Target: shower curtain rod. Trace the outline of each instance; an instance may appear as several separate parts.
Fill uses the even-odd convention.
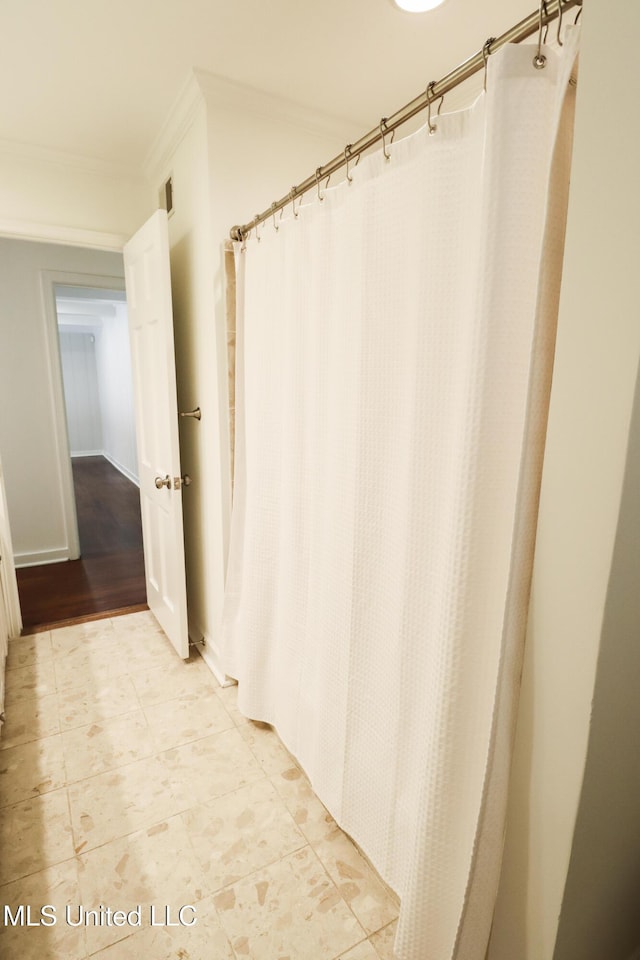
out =
[[[332,174],[352,161],[357,162],[361,154],[377,143],[392,135],[397,128],[434,103],[448,92],[483,68],[488,57],[507,43],[517,43],[529,37],[572,8],[578,6],[582,7],[582,0],[542,0],[540,8],[496,39],[490,38],[479,52],[470,58],[440,80],[429,84],[424,92],[388,118],[383,118],[378,126],[364,135],[356,142],[345,147],[344,153],[337,156],[319,168],[301,184],[292,188],[290,192],[246,224],[232,227],[229,234],[232,240],[240,241],[246,238],[251,230],[310,190],[318,187],[322,180],[328,180]]]

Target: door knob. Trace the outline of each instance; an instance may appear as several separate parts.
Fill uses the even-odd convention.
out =
[[[166,475],[164,478],[160,477],[156,477],[154,482],[157,489],[161,489],[165,486],[170,490],[171,484],[171,479],[169,475]]]

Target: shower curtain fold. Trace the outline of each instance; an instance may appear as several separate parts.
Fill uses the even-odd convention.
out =
[[[567,85],[578,45],[575,28],[559,52],[548,50],[545,70],[533,69],[533,45],[507,46],[489,60],[488,91],[468,110],[440,117],[433,137],[426,128],[376,154],[362,160],[346,182],[300,208],[300,215],[236,246],[237,295],[235,488],[223,631],[225,670],[239,681],[239,705],[247,716],[273,724],[336,820],[358,843],[402,901],[395,953],[402,960],[483,960],[499,872],[510,751],[517,696],[552,362],[570,156],[571,111]]]

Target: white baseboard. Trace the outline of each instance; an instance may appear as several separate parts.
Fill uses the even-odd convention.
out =
[[[38,551],[31,553],[18,553],[14,555],[14,563],[16,568],[21,568],[59,562],[64,562],[70,560],[68,548],[56,548],[58,549]]]
[[[130,470],[108,454],[107,452],[103,451],[102,454],[106,460],[135,485],[139,488],[139,478]]]
[[[227,676],[221,666],[221,653],[218,644],[213,641],[194,625],[190,623],[189,628],[189,637],[191,642],[195,644],[199,653],[211,671],[214,675],[220,686],[225,687],[235,684],[235,680]]]
[[[76,451],[71,453],[72,459],[93,456],[100,456],[105,459],[135,485],[139,487],[139,478],[128,468],[114,458],[104,450],[100,450],[84,451]]]

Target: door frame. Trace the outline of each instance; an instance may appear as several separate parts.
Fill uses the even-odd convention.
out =
[[[0,602],[6,622],[6,626],[9,638],[18,637],[22,630],[22,620],[16,575],[12,543],[9,514],[5,491],[3,467],[0,459]],[[0,673],[2,672],[1,651],[2,638],[0,636]]]
[[[72,560],[80,558],[80,547],[70,447],[67,422],[58,327],[55,287],[60,285],[108,291],[112,290],[125,291],[124,277],[78,273],[43,269],[39,273],[47,358],[48,382],[51,408],[54,414],[54,430],[53,439],[56,457],[58,486],[63,515],[65,538],[65,546],[60,552],[60,556],[50,558],[54,560]]]

